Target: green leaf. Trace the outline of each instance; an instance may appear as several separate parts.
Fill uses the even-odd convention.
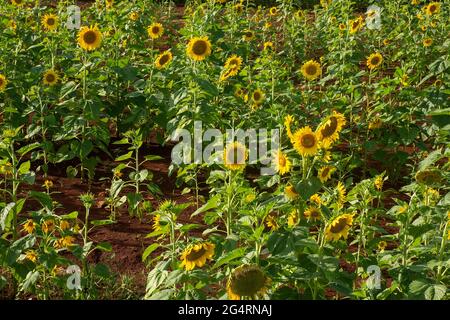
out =
[[[220,201],[220,195],[216,195],[208,200],[208,202],[191,214],[191,217],[193,217],[197,215],[212,209],[217,207]]]
[[[25,174],[29,172],[31,165],[30,161],[25,161],[27,162],[23,162],[20,166],[18,170],[20,174]]]
[[[94,248],[101,250],[101,251],[110,252],[112,251],[112,245],[110,243],[106,242],[102,242],[95,246],[97,247]]]
[[[126,154],[120,156],[115,159],[115,161],[123,161],[131,158],[133,154],[133,151],[131,151]]]
[[[40,143],[36,142],[31,144],[30,144],[26,146],[22,147],[21,148],[17,150],[17,153],[22,156],[39,147],[40,145]]]
[[[159,246],[159,244],[158,243],[154,243],[147,247],[143,253],[142,257],[142,261],[145,262],[145,261],[152,252],[156,250]]]
[[[308,200],[311,196],[319,191],[322,186],[321,182],[320,181],[317,177],[311,177],[306,180],[302,181],[296,185],[295,189],[301,196],[304,200]]]
[[[149,155],[145,156],[145,159],[149,161],[164,160],[164,158],[160,156],[156,155]]]
[[[442,300],[444,297],[446,293],[447,289],[445,285],[441,285],[433,284],[426,289],[424,295],[426,300]]]
[[[236,249],[235,249],[218,259],[216,263],[214,264],[213,269],[215,269],[225,264],[227,264],[234,260],[242,257],[243,256],[244,256],[246,249],[244,248],[238,248]]]
[[[104,219],[106,220],[94,220],[90,222],[93,226],[100,226],[112,224],[115,222],[109,219]]]

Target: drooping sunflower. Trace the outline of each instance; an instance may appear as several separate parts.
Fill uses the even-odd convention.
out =
[[[353,214],[342,214],[333,219],[327,226],[325,230],[325,237],[327,241],[337,241],[341,238],[347,239],[350,229],[353,223]]]
[[[62,220],[61,219],[60,224],[59,226],[62,231],[68,230],[70,227],[70,223],[66,220]]]
[[[333,143],[339,139],[339,134],[346,122],[345,118],[340,112],[333,111],[332,115],[328,116],[317,129],[317,133],[322,147],[328,149],[331,145]]]
[[[25,258],[30,261],[32,261],[34,263],[37,261],[38,257],[37,253],[33,250],[28,250],[25,254]]]
[[[152,220],[153,224],[152,226],[154,231],[156,231],[156,232],[161,230],[161,223],[160,225],[161,215],[159,214],[157,214],[153,216]]]
[[[255,265],[243,265],[234,269],[228,280],[227,285],[227,294],[229,299],[234,300],[240,300],[244,298],[256,298],[260,296],[264,295],[270,282],[270,280],[259,266]]]
[[[149,36],[153,39],[157,39],[161,37],[164,31],[164,29],[161,23],[154,22],[149,26],[147,28],[147,32]]]
[[[44,73],[43,78],[43,82],[45,85],[52,86],[56,85],[59,79],[59,77],[57,73],[53,70],[48,70]]]
[[[78,34],[78,42],[81,48],[85,50],[90,51],[94,50],[100,47],[102,40],[102,35],[97,26],[90,27],[84,26],[80,29],[80,30]]]
[[[3,92],[6,88],[8,81],[4,75],[2,74],[0,74],[0,92]]]
[[[281,175],[283,175],[289,172],[291,168],[292,164],[291,162],[285,154],[280,150],[278,150],[273,159],[273,164],[275,171],[279,173]]]
[[[211,54],[211,44],[207,36],[203,36],[205,37],[195,37],[191,38],[187,46],[187,47],[186,51],[188,56],[192,59],[197,61],[201,61],[203,60]]]
[[[257,105],[261,105],[263,103],[265,96],[262,90],[258,89],[257,89],[253,91],[251,98],[252,98],[252,102]]]
[[[431,38],[427,38],[423,40],[423,45],[424,47],[428,47],[432,45],[433,41]]]
[[[310,127],[306,126],[296,131],[293,135],[293,145],[296,151],[302,156],[311,156],[316,155],[319,149],[319,140],[316,133],[312,131]]]
[[[369,69],[372,70],[378,67],[382,64],[383,60],[383,58],[381,54],[377,52],[378,53],[373,53],[367,58],[367,62],[366,62]]]
[[[420,184],[423,184],[429,186],[433,186],[438,185],[442,182],[442,177],[441,172],[437,169],[432,168],[428,168],[417,172],[415,176],[416,181]]]
[[[220,81],[224,81],[229,78],[237,74],[237,69],[229,68],[231,69],[223,69],[225,70],[221,73],[220,80]]]
[[[155,65],[157,69],[161,69],[165,68],[169,65],[173,58],[173,56],[171,52],[169,51],[165,51],[159,55],[156,59],[155,61]]]
[[[427,15],[432,15],[436,14],[440,12],[440,8],[441,4],[438,2],[430,2],[426,7],[425,11]]]
[[[294,209],[289,213],[287,221],[289,227],[293,227],[293,226],[297,225],[300,219],[299,218],[298,211],[295,209]]]
[[[243,40],[248,41],[250,41],[254,39],[255,35],[255,33],[253,31],[249,30],[245,30],[243,33]]]
[[[316,221],[321,219],[321,214],[322,214],[320,209],[314,206],[309,206],[306,211],[305,209],[304,216],[309,220],[314,220]]]
[[[294,119],[292,115],[287,115],[284,120],[284,124],[286,128],[287,134],[292,143],[293,143],[293,135],[291,129],[291,125],[294,121]]]
[[[289,200],[295,200],[299,195],[296,191],[293,185],[288,184],[284,189],[284,192],[286,196]]]
[[[320,63],[314,60],[310,60],[308,61],[302,65],[301,70],[302,75],[308,80],[310,81],[315,79],[321,76],[322,72]]]
[[[225,147],[224,151],[224,155],[223,159],[225,167],[233,171],[240,170],[244,169],[246,164],[245,163],[248,157],[248,152],[244,145],[239,142],[232,142]]]
[[[332,173],[336,170],[336,168],[332,166],[325,166],[320,168],[318,173],[318,177],[322,183],[324,183],[331,178]]]
[[[23,230],[27,232],[29,234],[33,233],[34,229],[35,231],[36,224],[32,219],[28,219],[24,224],[23,226]]]
[[[200,268],[204,266],[207,260],[212,260],[214,253],[215,245],[209,242],[202,242],[204,243],[191,244],[185,249],[181,255],[180,260],[182,260],[181,267],[183,267],[188,271],[192,270],[196,267]]]
[[[340,180],[336,188],[337,197],[337,201],[338,205],[342,207],[346,201],[347,200],[346,195],[346,189],[344,185]]]
[[[42,223],[42,230],[44,233],[48,233],[52,231],[53,230],[55,225],[53,220],[47,220]]]
[[[279,225],[278,223],[275,215],[270,214],[266,216],[265,221],[266,226],[272,230],[273,231],[279,229]]]
[[[58,16],[57,16],[53,14],[45,14],[41,20],[41,23],[44,29],[48,31],[55,31],[58,26]]]

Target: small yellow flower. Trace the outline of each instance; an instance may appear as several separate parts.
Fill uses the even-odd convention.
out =
[[[432,45],[433,41],[431,38],[427,38],[423,40],[423,45],[424,47],[428,47]]]
[[[381,252],[383,252],[385,249],[387,245],[387,242],[385,241],[380,241],[378,244],[378,250]]]
[[[54,221],[52,220],[47,220],[43,222],[42,226],[42,230],[44,233],[48,233],[52,231],[54,228]]]
[[[299,216],[297,211],[298,210],[294,209],[289,213],[287,221],[289,227],[292,227],[298,224],[299,220]]]
[[[62,231],[66,230],[70,228],[70,223],[66,220],[61,220],[60,223],[60,228]]]
[[[274,46],[273,42],[269,41],[268,41],[264,43],[264,50],[269,50],[267,49],[274,50]]]
[[[139,17],[139,14],[136,12],[134,11],[129,14],[129,19],[133,21],[137,21]]]
[[[378,177],[377,175],[374,181],[374,185],[377,190],[380,191],[382,190],[384,182],[384,179],[382,175],[378,175]]]
[[[34,229],[35,231],[36,224],[32,219],[28,219],[23,226],[23,230],[27,232],[29,234],[33,233]]]
[[[370,70],[372,70],[378,67],[382,64],[383,60],[383,58],[381,54],[377,52],[372,54],[367,58],[367,65]]]
[[[292,164],[288,157],[280,150],[278,150],[274,158],[273,163],[276,172],[277,172],[281,175],[288,173],[291,169]]]
[[[321,202],[321,197],[316,193],[317,194],[313,194],[309,199],[310,201],[314,203],[318,206],[320,206],[322,201]]]
[[[266,226],[269,228],[273,231],[279,229],[279,226],[275,216],[270,214],[266,217],[265,222]]]
[[[152,23],[149,27],[148,25],[147,31],[148,35],[154,40],[160,38],[162,35],[164,31],[164,29],[161,23],[154,22],[156,23]]]
[[[290,200],[295,200],[299,195],[296,191],[294,187],[290,184],[286,186],[284,190],[286,197]]]
[[[408,204],[405,204],[401,206],[397,209],[397,211],[400,215],[401,214],[407,211],[408,207]]]
[[[310,60],[305,63],[302,66],[300,71],[305,78],[310,81],[315,79],[321,76],[322,72],[321,66],[320,63],[314,60]]]
[[[2,74],[0,74],[0,92],[1,92],[5,91],[8,81],[4,75]]]
[[[50,180],[45,180],[43,186],[44,187],[47,189],[49,189],[53,187],[54,185],[52,181]]]

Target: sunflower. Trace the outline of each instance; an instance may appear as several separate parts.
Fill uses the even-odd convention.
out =
[[[137,21],[139,17],[139,16],[138,12],[134,11],[129,14],[129,19],[133,21]]]
[[[440,171],[436,169],[423,169],[425,170],[418,171],[415,176],[416,181],[420,184],[425,184],[423,185],[431,186],[436,185],[441,183],[442,177]]]
[[[439,13],[441,4],[437,2],[430,2],[426,7],[425,11],[427,15],[433,15]]]
[[[388,39],[384,39],[383,42],[384,45],[386,46],[390,44],[390,40]]]
[[[293,145],[297,152],[302,156],[312,156],[318,153],[319,145],[319,141],[317,136],[315,132],[313,132],[309,126],[300,129],[296,131],[293,135]]]
[[[248,154],[247,150],[244,145],[238,142],[232,142],[225,147],[224,153],[224,157],[223,159],[225,167],[233,171],[238,170],[243,170],[245,166],[245,162],[248,158]]]
[[[11,3],[16,6],[22,6],[24,3],[24,1],[22,0],[11,0]]]
[[[159,214],[155,214],[157,215],[154,215],[152,219],[153,223],[153,225],[152,226],[154,231],[160,231],[162,227],[161,226],[160,222],[161,218],[161,215]]]
[[[383,176],[381,175],[379,175],[375,177],[374,181],[374,185],[377,190],[380,191],[382,190],[384,182]]]
[[[14,32],[17,28],[17,25],[15,21],[14,20],[10,20],[8,24],[8,25]]]
[[[302,65],[301,70],[302,75],[308,80],[310,81],[315,79],[321,76],[322,72],[320,63],[314,60],[310,60],[308,61]]]
[[[384,251],[387,245],[387,242],[385,241],[380,241],[377,246],[379,251],[382,252]]]
[[[58,18],[56,15],[52,14],[45,14],[41,20],[41,23],[45,30],[50,31],[55,31],[58,26]]]
[[[251,97],[252,97],[252,102],[257,105],[261,105],[263,102],[265,97],[263,91],[259,89],[255,89],[257,90],[254,90]]]
[[[242,63],[243,59],[235,54],[226,60],[224,67],[226,69],[235,69],[236,71],[240,70]]]
[[[42,223],[42,230],[44,233],[48,233],[51,232],[54,228],[54,221],[52,220],[47,220]]]
[[[38,257],[37,253],[33,250],[28,250],[25,254],[25,258],[28,260],[32,261],[34,263],[37,261]]]
[[[6,91],[5,90],[8,82],[5,76],[1,74],[0,75],[0,92]]]
[[[269,10],[270,17],[271,16],[276,16],[278,12],[278,8],[276,7],[271,7]]]
[[[321,218],[321,214],[322,214],[320,209],[316,207],[312,206],[311,206],[304,212],[304,216],[309,220],[320,220]]]
[[[23,226],[23,230],[27,232],[28,234],[32,234],[35,229],[36,225],[36,224],[32,219],[28,219],[24,224]]]
[[[291,130],[291,125],[294,121],[294,119],[292,115],[287,115],[284,120],[284,124],[286,128],[287,134],[292,143],[294,138]]]
[[[279,227],[278,223],[276,219],[276,216],[272,215],[268,215],[265,219],[265,223],[268,228],[269,228],[273,231],[274,231],[280,228]]]
[[[250,41],[254,39],[255,35],[253,31],[249,30],[245,30],[243,33],[243,40],[248,41]]]
[[[346,29],[346,25],[344,23],[340,23],[339,26],[339,30],[341,31],[345,31]]]
[[[299,195],[296,191],[293,185],[288,184],[284,189],[284,192],[286,196],[289,200],[295,200]]]
[[[197,61],[201,61],[211,54],[211,44],[207,36],[203,36],[205,37],[197,37],[191,38],[188,44],[186,51],[189,57]]]
[[[173,58],[173,57],[172,53],[169,51],[165,51],[159,55],[156,59],[155,61],[155,65],[157,69],[162,69],[168,66],[168,63],[169,65]]]
[[[272,41],[266,41],[268,42],[264,42],[263,46],[264,50],[269,50],[267,49],[274,50],[274,45]]]
[[[221,73],[220,80],[220,81],[224,81],[229,78],[237,74],[237,69],[229,68],[231,69],[223,69],[225,70]]]
[[[296,209],[294,209],[289,213],[287,221],[289,227],[292,227],[298,224],[299,220],[300,220],[299,217],[298,213]]]
[[[62,220],[61,219],[60,224],[59,226],[62,231],[66,230],[70,228],[70,223],[66,220]]]
[[[345,187],[342,182],[339,181],[337,186],[336,189],[337,197],[337,201],[339,206],[343,206],[343,205],[346,201],[346,191]]]
[[[105,0],[106,8],[108,9],[112,8],[114,1],[115,0]]]
[[[242,265],[233,270],[227,283],[227,294],[229,299],[234,300],[240,300],[244,298],[255,298],[264,295],[270,282],[270,280],[264,273],[259,266],[255,265]]]
[[[318,177],[322,183],[323,183],[330,179],[330,178],[332,174],[336,169],[335,167],[329,166],[325,166],[321,168],[320,168],[318,173]]]
[[[43,78],[43,82],[45,85],[52,86],[56,85],[59,79],[59,77],[57,73],[53,70],[48,70],[44,73]]]
[[[424,47],[428,47],[432,45],[433,41],[431,38],[427,38],[423,40],[423,45]]]
[[[81,47],[85,50],[90,51],[94,50],[100,47],[102,40],[102,35],[97,26],[91,27],[93,26],[89,27],[83,26],[78,34],[78,42]]]
[[[73,236],[66,236],[62,238],[62,243],[63,247],[67,248],[71,246],[73,246],[75,239]]]
[[[383,58],[381,54],[377,52],[372,54],[367,58],[367,62],[366,62],[369,69],[372,70],[380,66],[383,60]]]
[[[350,33],[353,34],[355,33],[362,28],[363,24],[363,18],[361,17],[358,18],[350,21]]]
[[[350,228],[353,223],[353,214],[342,214],[336,218],[328,224],[325,230],[325,237],[327,241],[338,241],[341,237],[347,239]]]
[[[234,8],[235,11],[240,14],[244,11],[244,7],[242,3],[239,3],[235,5]]]
[[[333,111],[332,115],[326,118],[317,130],[317,132],[322,148],[328,149],[331,145],[333,143],[339,138],[339,134],[346,122],[345,118],[340,112]]]
[[[382,127],[383,125],[383,120],[381,118],[377,117],[374,118],[374,119],[369,122],[369,124],[368,129],[371,130],[378,129]]]
[[[319,206],[320,206],[322,201],[320,196],[316,193],[317,194],[313,194],[309,199],[310,202],[314,203]]]
[[[164,29],[161,23],[160,23],[154,22],[156,23],[152,23],[149,27],[148,25],[147,31],[148,35],[153,39],[157,39],[163,35]]]
[[[291,162],[285,154],[280,150],[278,150],[274,158],[273,159],[273,165],[275,169],[275,171],[279,173],[281,175],[283,175],[289,172],[291,168],[292,164]]]
[[[188,271],[192,270],[196,267],[200,268],[204,266],[207,260],[212,260],[214,253],[215,245],[209,242],[202,243],[192,244],[185,249],[181,255],[180,259],[182,260],[181,267],[183,267]]]

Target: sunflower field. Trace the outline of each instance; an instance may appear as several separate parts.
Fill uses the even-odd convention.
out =
[[[281,0],[267,1],[245,0],[128,0],[0,0],[0,299],[75,299],[240,300],[409,299],[448,300],[450,296],[450,56],[450,2],[421,0]],[[194,154],[212,149],[204,130],[215,136],[214,161]],[[252,149],[276,140],[278,145],[256,160]],[[182,161],[174,161],[177,148],[192,136]],[[238,130],[248,132],[252,138],[234,139]]]

